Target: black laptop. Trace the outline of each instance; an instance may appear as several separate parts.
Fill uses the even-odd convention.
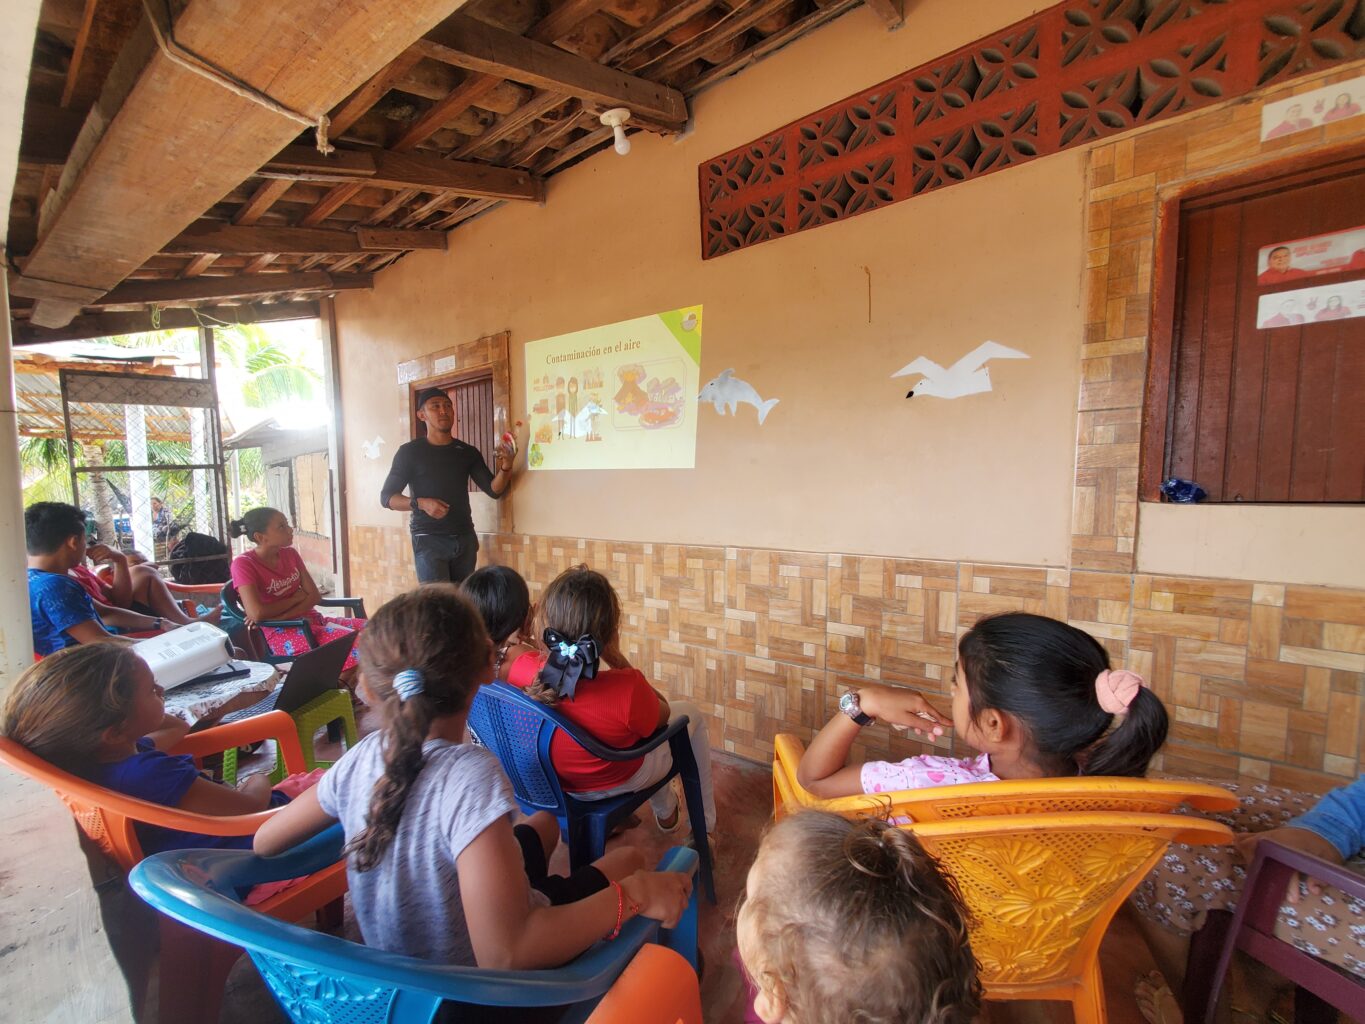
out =
[[[281,687],[250,707],[223,717],[222,723],[230,723],[276,710],[292,713],[324,693],[340,688],[339,677],[358,635],[351,633],[295,657]]]

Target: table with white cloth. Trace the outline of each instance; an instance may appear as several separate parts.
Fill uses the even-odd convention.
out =
[[[193,728],[203,728],[213,725],[226,715],[250,707],[271,693],[279,684],[280,678],[275,666],[260,662],[234,660],[234,664],[250,669],[247,675],[221,681],[188,682],[167,690],[165,694],[165,708],[167,712],[187,722]]]

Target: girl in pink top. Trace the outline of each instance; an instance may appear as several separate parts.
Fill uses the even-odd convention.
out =
[[[868,686],[842,698],[841,709],[811,742],[798,767],[798,781],[816,796],[827,798],[974,782],[1083,775],[1144,776],[1149,762],[1165,740],[1168,724],[1165,707],[1134,672],[1110,670],[1107,651],[1086,632],[1054,619],[1017,611],[983,618],[960,640],[952,691],[952,717],[946,717],[912,689],[881,685]],[[927,736],[940,737],[950,725],[961,741],[981,753],[965,758],[920,755],[896,762],[845,763],[861,729],[880,721]]]
[[[231,537],[245,536],[255,544],[254,549],[236,557],[231,564],[231,577],[249,621],[258,622],[275,619],[305,619],[317,643],[323,644],[364,627],[364,619],[324,617],[315,610],[321,595],[297,550],[292,547],[293,530],[284,514],[268,506],[251,510],[230,524]],[[301,627],[266,627],[261,628],[272,654],[283,656],[298,654],[310,649],[307,635]],[[357,652],[354,647],[344,667],[348,670],[356,665]]]

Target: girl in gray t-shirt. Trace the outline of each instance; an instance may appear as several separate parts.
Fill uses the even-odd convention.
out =
[[[688,875],[647,871],[636,849],[616,849],[569,879],[546,878],[545,864],[558,839],[558,822],[542,811],[514,828],[517,807],[509,782],[492,753],[463,741],[469,705],[478,687],[493,680],[493,649],[478,611],[453,586],[431,585],[401,595],[382,606],[370,620],[360,642],[361,694],[383,713],[384,727],[346,752],[320,782],[264,824],[255,837],[254,850],[263,857],[278,854],[341,820],[347,838],[348,874],[354,912],[367,945],[445,963],[517,970],[551,967],[567,962],[603,937],[614,937],[627,918],[641,913],[673,926],[687,905],[692,881]]]

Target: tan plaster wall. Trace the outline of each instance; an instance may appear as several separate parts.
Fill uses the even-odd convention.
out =
[[[399,517],[378,507],[377,492],[393,450],[406,436],[404,396],[393,369],[402,360],[505,329],[511,330],[513,410],[524,410],[524,344],[540,338],[698,302],[705,304],[702,380],[728,367],[780,403],[761,429],[747,407],[735,419],[700,408],[696,468],[691,471],[536,473],[521,477],[515,491],[515,529],[534,534],[730,545],[1064,565],[1067,559],[1081,332],[1080,277],[1056,270],[1083,264],[1084,154],[1067,154],[792,238],[706,262],[699,260],[697,163],[774,126],[1033,12],[1040,5],[999,3],[973,14],[942,0],[917,6],[915,32],[885,33],[868,11],[857,11],[696,100],[696,130],[678,142],[639,136],[628,159],[606,152],[551,180],[545,207],[507,206],[453,233],[450,252],[413,255],[382,274],[372,294],[346,293],[336,299],[348,438],[388,441],[377,461],[348,444],[349,512],[353,525],[394,525]],[[995,364],[995,392],[956,401],[905,397],[907,381],[889,375],[921,353],[947,366],[987,338],[1030,352],[1031,360]]]
[[[1331,586],[1360,587],[1365,580],[1365,508],[1342,506],[1222,505],[1191,507],[1143,502],[1139,506],[1137,564],[1139,571],[1258,581],[1267,580]]]

